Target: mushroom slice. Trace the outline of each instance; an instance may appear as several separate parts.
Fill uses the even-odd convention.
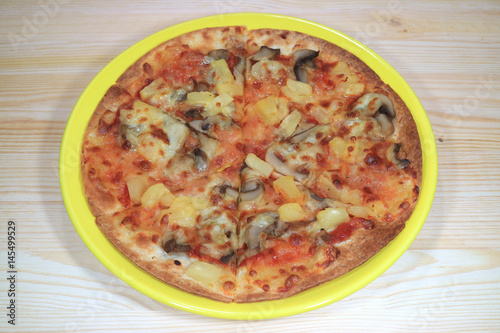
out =
[[[330,239],[331,241],[331,237],[330,235],[325,229],[321,229],[319,233],[318,232],[319,239],[320,237],[322,241],[326,243],[329,243]]]
[[[203,120],[192,120],[194,121],[190,121],[188,124],[190,127],[198,132],[205,132],[202,129]]]
[[[229,264],[235,255],[235,252],[231,250],[228,254],[225,255],[220,258],[220,262],[224,264]]]
[[[234,125],[231,119],[225,116],[221,115],[213,115],[215,116],[210,116],[202,120],[197,119],[189,122],[188,125],[193,129],[198,132],[204,133],[213,138],[217,138],[215,133],[213,133],[213,129],[215,125],[221,128],[228,128]]]
[[[304,66],[307,65],[313,65],[312,60],[319,55],[319,51],[316,51],[308,49],[302,49],[295,52],[294,55],[295,60],[294,71],[296,77],[299,82],[307,83],[307,72]]]
[[[290,138],[290,142],[292,143],[296,143],[300,142],[309,136],[309,135],[314,129],[317,125],[309,123],[305,123],[307,124],[300,125],[292,135]]]
[[[210,84],[204,81],[199,81],[201,82],[195,81],[194,82],[194,91],[199,92],[210,91]]]
[[[397,143],[395,143],[387,150],[386,157],[389,161],[393,163],[397,168],[402,169],[403,169],[410,165],[410,161],[407,159],[399,159],[398,154],[400,150],[401,146],[401,144]]]
[[[237,198],[238,200],[239,194],[238,190],[231,187],[228,187],[225,191],[225,193],[232,197],[232,198],[236,200]]]
[[[271,146],[267,151],[265,156],[265,160],[274,167],[275,171],[283,175],[289,175],[293,176],[296,180],[300,181],[306,178],[308,175],[306,174],[291,170],[286,164],[275,155],[275,151]]]
[[[237,60],[238,59],[234,67],[234,72],[237,73],[235,72],[242,74],[245,69],[245,63],[244,59],[240,56],[237,56]]]
[[[208,168],[208,157],[206,153],[204,151],[199,148],[195,148],[193,154],[194,152],[195,159],[194,157],[195,165],[195,166],[198,172],[202,172],[207,170]]]
[[[322,202],[326,199],[316,194],[311,191],[310,194],[311,198],[312,198],[317,201]]]
[[[284,234],[287,229],[289,225],[288,223],[281,219],[278,219],[278,220],[263,230],[264,233],[270,236],[274,236],[278,237]]]
[[[171,239],[165,242],[163,246],[164,250],[168,253],[177,252],[187,252],[191,250],[191,246],[187,244],[178,244],[174,238],[171,238]]]
[[[251,201],[256,199],[262,195],[263,193],[264,188],[263,184],[260,180],[256,179],[255,179],[242,183],[239,195],[241,201]]]
[[[259,235],[267,228],[277,221],[279,217],[278,213],[274,212],[266,212],[255,216],[251,222],[246,228],[243,241],[246,243],[249,250],[259,247],[260,239]]]
[[[381,114],[386,114],[389,119],[395,118],[395,114],[392,102],[386,95],[375,93],[367,93],[359,98],[354,104],[353,111],[358,111],[365,116],[369,117],[373,117],[378,112]]]
[[[224,185],[217,186],[218,191],[221,195],[225,195],[226,194],[233,198],[234,200],[238,199],[239,194],[238,190],[234,188],[227,182],[227,181],[222,184]]]
[[[373,117],[380,124],[382,133],[387,137],[393,134],[395,130],[393,122],[383,113],[380,113]]]
[[[217,50],[213,50],[208,53],[208,56],[214,59],[214,60],[227,59],[227,58],[229,55],[229,50],[223,49],[215,49]]]
[[[201,108],[192,108],[182,112],[186,117],[192,119],[190,120],[200,119],[201,117],[201,112],[204,110]]]
[[[270,60],[274,59],[274,58],[280,54],[280,49],[273,49],[266,46],[261,46],[260,50],[255,54],[253,56],[249,57],[251,60],[258,61],[265,59]]]

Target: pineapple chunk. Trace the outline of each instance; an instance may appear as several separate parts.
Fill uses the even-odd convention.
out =
[[[347,210],[349,214],[354,216],[359,217],[366,219],[370,218],[370,217],[375,215],[375,214],[370,208],[362,206],[351,206],[347,208]]]
[[[312,94],[312,88],[309,84],[294,80],[288,78],[287,85],[281,88],[281,91],[294,102],[299,103],[305,103]]]
[[[212,264],[204,263],[206,262],[194,261],[185,272],[186,275],[197,280],[208,284],[212,284],[217,282],[222,273],[222,269]]]
[[[213,101],[215,97],[214,93],[209,92],[205,91],[203,92],[191,92],[187,94],[187,100],[190,104],[197,105],[206,105]]]
[[[226,94],[233,97],[243,95],[243,89],[242,85],[237,84],[223,83],[225,84],[220,84],[216,86],[216,91],[218,95]]]
[[[332,74],[344,74],[351,73],[351,71],[347,64],[345,62],[339,61],[335,66],[330,72]]]
[[[169,191],[163,195],[160,200],[160,204],[163,206],[168,207],[170,207],[175,199],[175,196]]]
[[[284,118],[279,127],[284,133],[285,137],[288,137],[292,135],[300,122],[301,118],[301,114],[298,110],[294,110],[294,111]]]
[[[347,97],[358,96],[362,95],[365,87],[365,83],[357,83],[341,82],[335,87],[335,91],[339,94]]]
[[[345,207],[340,208],[327,208],[317,213],[317,220],[315,224],[315,229],[319,231],[319,230],[323,229],[328,232],[331,232],[341,224],[349,220],[349,215]]]
[[[342,201],[353,204],[353,205],[358,206],[362,205],[363,203],[363,192],[360,190],[356,189],[352,189],[345,192],[342,196]]]
[[[268,179],[272,173],[274,169],[270,164],[264,161],[252,153],[251,153],[246,156],[245,162],[249,167],[259,172],[264,176]]]
[[[277,124],[280,120],[279,115],[276,98],[275,96],[270,96],[257,102],[255,106],[256,107],[256,111],[260,116],[266,123],[273,124]]]
[[[197,211],[193,205],[191,198],[187,197],[179,197],[174,199],[169,209],[168,208],[169,220],[170,222],[179,225],[180,227],[184,227],[188,228],[196,226]]]
[[[295,183],[293,176],[284,176],[279,178],[273,182],[273,187],[276,192],[286,200],[289,202],[304,203],[306,199],[306,195],[299,190]]]
[[[222,59],[218,60],[216,60],[211,63],[211,65],[214,70],[214,81],[216,85],[228,83],[232,83],[234,82],[234,78],[227,64],[226,60]]]
[[[147,208],[151,208],[160,203],[164,196],[167,197],[173,196],[163,183],[159,183],[151,186],[145,191],[140,200],[143,206]],[[167,199],[163,200],[166,201]]]
[[[289,203],[282,205],[278,210],[279,218],[286,222],[295,222],[302,221],[308,218],[307,214],[306,213],[300,205],[301,204],[295,203]]]
[[[207,103],[205,107],[207,111],[210,115],[215,115],[221,113],[229,117],[234,110],[233,98],[230,94],[223,93],[218,96],[214,98],[211,102]]]
[[[357,206],[361,206],[363,203],[363,191],[356,189],[351,189],[346,185],[334,185],[328,172],[323,172],[319,177],[317,182],[318,188],[326,192],[329,198],[342,201]]]
[[[146,101],[151,99],[154,97],[159,97],[159,99],[164,98],[164,97],[169,95],[172,91],[170,87],[169,86],[165,84],[165,80],[162,78],[158,78],[152,82],[147,86],[143,88],[140,92],[141,99],[146,100]]]
[[[148,182],[147,177],[140,175],[135,175],[127,178],[126,181],[127,186],[130,198],[132,202],[137,203],[141,202],[141,198],[146,190],[148,186]]]

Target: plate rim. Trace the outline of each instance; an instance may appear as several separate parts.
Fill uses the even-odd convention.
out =
[[[59,162],[59,176],[61,191],[66,209],[73,225],[85,244],[98,260],[116,276],[140,292],[164,304],[189,312],[216,318],[246,320],[260,320],[288,316],[313,310],[340,300],[365,287],[389,268],[403,255],[420,231],[430,211],[437,184],[437,149],[430,122],[422,105],[413,91],[399,73],[382,58],[362,43],[334,29],[315,22],[295,17],[268,13],[231,13],[204,17],[177,24],[150,35],[125,50],[112,60],[95,76],[82,93],[75,105],[67,122],[61,143]],[[144,49],[145,46],[156,45],[184,33],[206,27],[224,26],[222,25],[243,25],[250,29],[265,28],[292,30],[308,33],[335,43],[357,56],[366,63],[399,94],[410,110],[416,122],[422,148],[423,170],[421,191],[416,207],[405,228],[396,238],[369,260],[343,276],[285,299],[252,303],[223,303],[187,293],[169,285],[148,274],[115,249],[100,231],[96,232],[97,226],[88,220],[90,211],[83,193],[80,164],[81,146],[86,126],[97,104],[92,107],[92,102],[100,100],[110,85],[114,84],[117,78],[117,68],[123,72],[120,61],[126,56],[131,64],[150,49]],[[82,211],[82,196],[88,212]],[[132,268],[116,267],[120,264],[132,265]],[[79,195],[74,192],[75,185],[80,188]],[[137,281],[138,277],[147,281],[148,285],[143,281]],[[88,105],[86,114],[79,110],[84,109]],[[315,34],[320,32],[326,34],[319,36]],[[337,288],[332,292],[328,287]]]

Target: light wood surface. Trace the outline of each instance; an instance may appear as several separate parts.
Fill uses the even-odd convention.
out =
[[[185,332],[225,331],[246,332],[407,331],[500,331],[500,3],[496,1],[372,1],[357,3],[349,1],[261,1],[254,2],[221,0],[209,1],[128,1],[11,0],[0,3],[0,221],[0,260],[3,272],[0,277],[0,331],[39,332],[132,331]],[[285,318],[256,321],[232,321],[205,317],[181,311],[159,303],[128,286],[107,270],[84,245],[68,218],[59,189],[58,172],[59,147],[66,122],[77,99],[91,79],[111,60],[129,46],[157,31],[194,18],[230,12],[269,12],[300,17],[329,26],[360,40],[388,61],[407,81],[420,99],[431,121],[437,142],[439,163],[439,179],[433,207],[421,232],[409,249],[389,270],[365,288],[338,302],[313,311]],[[7,324],[7,223],[10,219],[16,222],[16,268],[18,272],[16,290],[16,327]]]

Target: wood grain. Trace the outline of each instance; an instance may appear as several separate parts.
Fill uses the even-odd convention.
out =
[[[258,332],[393,331],[429,332],[454,331],[497,331],[500,325],[500,140],[500,4],[496,1],[364,1],[359,3],[316,1],[215,1],[202,3],[190,0],[180,3],[171,1],[101,1],[35,0],[16,1],[2,1],[0,13],[0,193],[2,230],[7,230],[7,220],[17,223],[18,310],[16,327],[8,325],[1,310],[0,331],[33,332],[141,331],[198,332],[215,331]],[[300,17],[326,25],[360,40],[389,62],[407,81],[420,99],[432,123],[438,149],[439,177],[434,204],[424,227],[407,252],[384,274],[362,290],[338,302],[307,313],[273,320],[232,321],[202,317],[163,305],[129,287],[107,270],[87,249],[72,226],[61,198],[58,177],[59,147],[66,122],[77,99],[91,79],[115,56],[138,41],[159,30],[194,18],[230,12],[270,12]],[[8,301],[6,280],[1,276],[0,306],[4,309]],[[0,236],[1,257],[6,258],[6,236]],[[2,270],[6,271],[6,259],[1,259]]]

